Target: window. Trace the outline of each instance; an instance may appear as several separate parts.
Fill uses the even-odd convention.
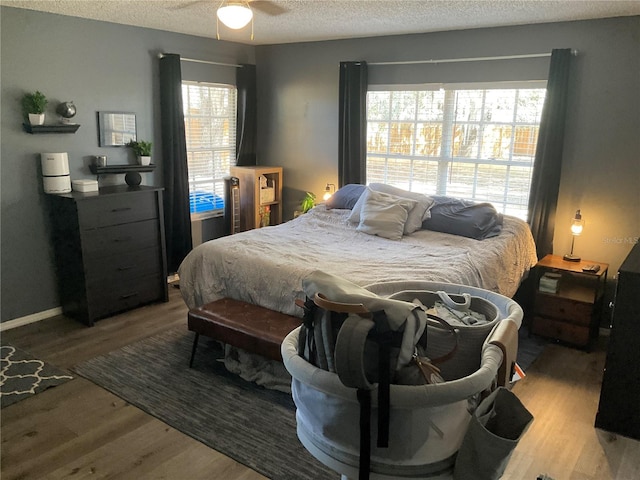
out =
[[[429,194],[448,195],[472,200],[491,202],[500,212],[526,219],[529,193],[540,120],[546,90],[542,88],[482,89],[463,89],[447,88],[437,90],[369,91],[367,95],[367,157],[366,178],[368,183],[375,182],[388,183],[404,189]]]
[[[191,214],[202,217],[221,213],[224,207],[224,177],[229,175],[230,167],[235,164],[236,150],[236,121],[237,95],[235,86],[231,85],[187,82],[182,82],[182,91],[188,163],[188,170]]]

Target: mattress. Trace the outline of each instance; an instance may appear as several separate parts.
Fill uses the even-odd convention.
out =
[[[478,287],[510,297],[514,295],[523,278],[537,261],[534,242],[528,225],[516,217],[504,216],[502,232],[498,236],[482,240],[426,230],[420,230],[399,240],[391,240],[356,231],[355,225],[346,220],[351,210],[339,209],[329,210],[320,205],[303,215],[283,224],[252,230],[206,242],[190,252],[179,268],[180,288],[186,304],[191,308],[225,297],[242,300],[291,315],[301,316],[302,312],[293,304],[296,298],[304,299],[302,280],[314,270],[321,270],[344,278],[360,286],[376,283],[414,280],[453,283]]]

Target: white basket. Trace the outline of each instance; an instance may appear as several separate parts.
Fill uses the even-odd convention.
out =
[[[274,202],[275,200],[275,187],[267,187],[265,188],[260,188],[260,204],[264,204]]]

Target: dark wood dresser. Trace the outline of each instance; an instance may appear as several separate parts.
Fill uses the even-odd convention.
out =
[[[611,329],[598,410],[595,422],[595,427],[640,440],[640,244],[636,244],[619,269],[617,286],[615,295]]]
[[[101,188],[99,192],[81,193],[77,192],[50,196],[53,221],[53,235],[61,303],[64,313],[91,326],[96,320],[149,303],[168,300],[166,254],[162,200],[162,189],[154,187],[119,185]]]

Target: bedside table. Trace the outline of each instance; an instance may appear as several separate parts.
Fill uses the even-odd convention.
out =
[[[588,348],[592,339],[597,338],[608,269],[608,264],[594,261],[586,261],[574,262],[563,260],[562,256],[552,255],[547,255],[536,264],[537,279],[536,283],[537,287],[535,298],[531,332],[538,335],[556,339],[580,347]],[[540,279],[545,272],[553,272],[560,276],[559,287],[556,293],[541,291],[539,287]],[[591,265],[598,265],[598,272],[589,272],[582,270]]]

